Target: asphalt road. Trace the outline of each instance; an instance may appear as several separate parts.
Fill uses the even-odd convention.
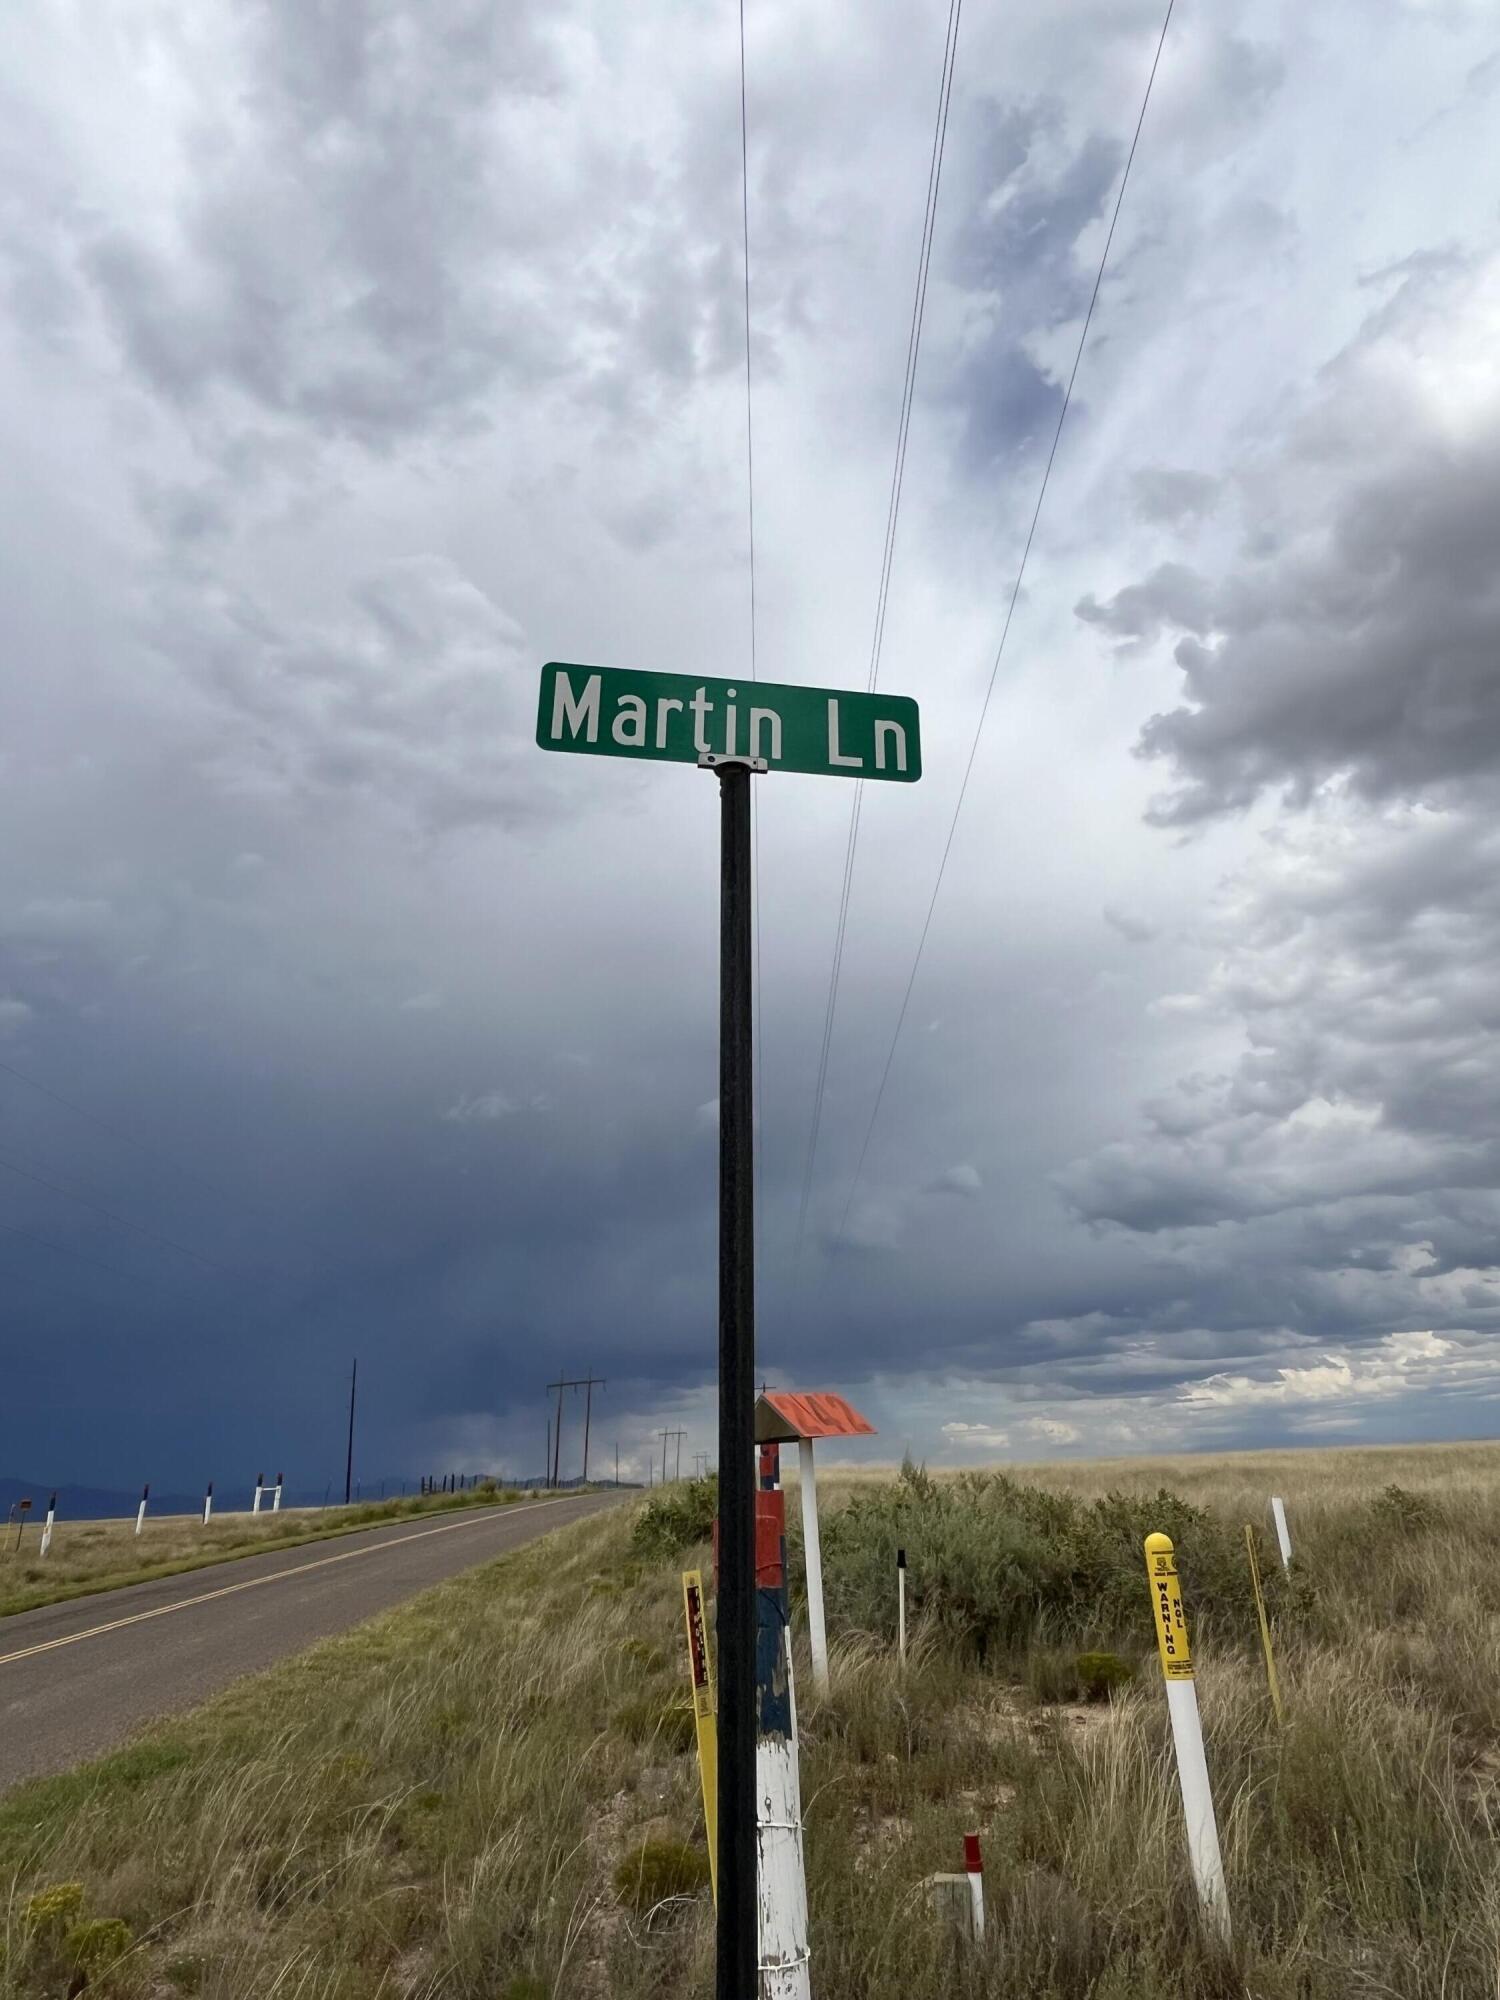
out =
[[[116,1747],[142,1724],[200,1703],[240,1676],[269,1666],[416,1594],[431,1585],[531,1541],[548,1530],[617,1503],[622,1496],[610,1493],[542,1500],[403,1521],[280,1552],[250,1556],[0,1619],[0,1791],[26,1777],[55,1772]]]

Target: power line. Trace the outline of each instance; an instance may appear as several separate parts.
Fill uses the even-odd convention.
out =
[[[224,1273],[224,1269],[188,1247],[131,1220],[59,1183],[52,1181],[0,1156],[0,1168],[37,1185],[76,1201],[118,1226],[190,1259],[206,1271]]]
[[[962,0],[950,0],[918,263],[909,330],[903,388],[866,689],[873,694],[878,682],[912,409],[952,89]],[[794,1255],[799,1261],[803,1250],[835,1022],[864,791],[863,780],[856,782],[852,803],[810,1130],[799,1206]]]
[[[842,1237],[863,1170],[924,952],[1006,645],[1102,283],[1176,0],[1168,0],[1119,188],[1010,599],[915,954],[851,1184],[833,1241],[837,1243]]]
[[[0,1230],[49,1250],[67,1259],[89,1265],[95,1269],[130,1282],[142,1282],[160,1287],[161,1281],[146,1273],[134,1272],[65,1245],[18,1225],[0,1222]]]
[[[182,1178],[213,1189],[227,1198],[240,1203],[244,1197],[206,1175],[196,1163],[191,1167],[177,1163],[162,1148],[147,1143],[7,1062],[0,1061],[0,1071],[22,1083],[115,1140],[149,1159],[154,1159]]]

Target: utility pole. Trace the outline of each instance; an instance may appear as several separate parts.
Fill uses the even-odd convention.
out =
[[[608,1386],[603,1378],[595,1378],[591,1374],[583,1378],[561,1378],[556,1382],[546,1385],[549,1393],[556,1389],[558,1399],[556,1427],[552,1438],[552,1486],[559,1484],[560,1454],[560,1440],[562,1413],[562,1392],[566,1389],[585,1388],[587,1392],[583,1460],[583,1480],[587,1480],[587,1469],[592,1386]]]
[[[586,1391],[585,1428],[582,1477],[586,1485],[588,1477],[588,1457],[592,1390],[593,1386],[607,1387],[607,1382],[602,1378],[593,1378],[591,1374],[583,1380]]]
[[[544,1488],[550,1488],[551,1482],[552,1440],[552,1422],[550,1412],[547,1418],[547,1436],[543,1483]]]
[[[680,1476],[680,1462],[681,1440],[687,1434],[681,1429],[673,1430],[664,1428],[660,1433],[663,1439],[663,1483],[667,1483],[667,1441],[675,1438],[677,1455],[674,1476]]]
[[[346,1472],[345,1505],[350,1504],[352,1493],[352,1471],[354,1444],[355,1406],[357,1379],[357,1356],[352,1360]]]
[[[551,1461],[549,1485],[555,1488],[558,1482],[558,1471],[560,1455],[560,1441],[562,1414],[562,1393],[564,1388],[570,1386],[566,1379],[560,1379],[558,1382],[546,1385],[549,1394],[554,1388],[557,1392],[557,1414],[552,1436]]]

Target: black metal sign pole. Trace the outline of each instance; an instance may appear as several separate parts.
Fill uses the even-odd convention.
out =
[[[717,1942],[715,2000],[757,2000],[755,1755],[754,1392],[755,1305],[754,1290],[751,783],[756,764],[747,759],[714,758],[721,801],[721,953],[719,1331],[718,1852]]]

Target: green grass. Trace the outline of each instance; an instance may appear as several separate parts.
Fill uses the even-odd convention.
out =
[[[135,1536],[133,1520],[58,1522],[47,1558],[39,1557],[40,1532],[34,1524],[25,1530],[18,1550],[13,1530],[0,1555],[0,1617],[130,1584],[173,1575],[254,1554],[293,1547],[416,1516],[484,1506],[513,1504],[525,1496],[513,1489],[490,1487],[449,1494],[408,1496],[319,1510],[215,1514],[205,1529],[198,1516],[148,1516],[142,1535]]]
[[[1298,1569],[1276,1612],[1287,1729],[1278,1733],[1229,1552],[1271,1487],[1249,1460],[1154,1467],[1141,1484],[1180,1495],[1143,1508],[1175,1524],[1185,1571],[1213,1603],[1194,1640],[1236,1934],[1228,1955],[1203,1938],[1194,1913],[1159,1674],[1125,1598],[1136,1517],[1118,1521],[1118,1469],[1054,1468],[1045,1486],[1071,1503],[1049,1511],[1034,1480],[960,1488],[952,1505],[862,1480],[831,1496],[825,1553],[833,1602],[833,1692],[824,1700],[798,1679],[815,1993],[819,2000],[1161,2000],[1491,2000],[1500,1982],[1500,1448],[1467,1449],[1460,1467],[1312,1454],[1276,1468],[1298,1542]],[[624,2000],[711,1992],[712,1912],[690,1851],[704,1845],[696,1763],[673,1724],[685,1687],[679,1567],[708,1564],[704,1549],[648,1560],[626,1509],[570,1526],[266,1675],[83,1771],[26,1786],[0,1803],[0,2000],[67,1991],[67,1952],[90,1951],[88,1992],[127,2000],[274,1995],[294,2000]],[[984,1950],[961,1949],[926,1908],[920,1879],[959,1866],[964,1831],[983,1833],[990,1919]],[[906,1543],[921,1600],[905,1674],[894,1659],[879,1580],[893,1512],[933,1537]],[[1107,1630],[1134,1674],[1085,1705],[1066,1700],[1085,1639]],[[1079,1573],[1097,1577],[1108,1615],[1091,1610]],[[975,1632],[992,1632],[982,1667]]]

